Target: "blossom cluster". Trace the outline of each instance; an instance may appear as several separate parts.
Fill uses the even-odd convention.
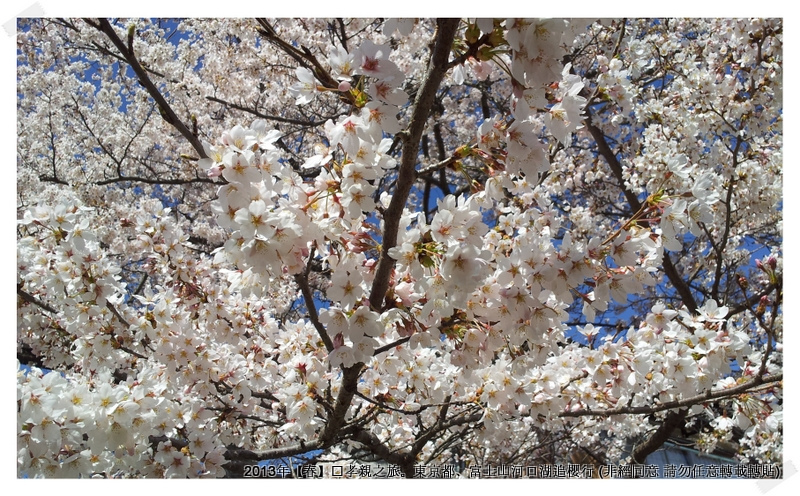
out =
[[[186,38],[171,45],[162,27],[146,22],[140,32],[92,20],[37,24],[20,36],[20,142],[17,245],[18,354],[38,367],[18,366],[18,473],[29,477],[220,477],[238,464],[321,448],[328,459],[373,455],[402,462],[477,464],[568,457],[575,446],[600,448],[610,462],[624,462],[632,447],[678,412],[699,429],[697,445],[709,451],[726,442],[738,443],[741,458],[773,463],[782,459],[782,376],[781,29],[779,20],[606,20],[588,25],[557,19],[470,19],[450,24],[454,39],[439,43],[447,21],[275,20],[185,20]],[[118,58],[97,53],[98,88],[74,79],[86,62],[68,53],[118,31],[143,69],[137,82],[112,69]],[[169,109],[145,89],[144,77],[163,77]],[[427,53],[445,47],[447,67],[428,67]],[[438,88],[424,83],[444,70]],[[415,129],[421,143],[408,144]]]

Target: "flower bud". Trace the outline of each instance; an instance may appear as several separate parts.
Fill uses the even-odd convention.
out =
[[[768,305],[769,301],[768,297],[766,295],[762,296],[759,302],[758,306],[755,311],[756,316],[761,316],[765,313],[766,309],[767,304]]]
[[[222,172],[220,167],[216,165],[214,165],[208,170],[207,174],[209,178],[218,177],[220,176]]]

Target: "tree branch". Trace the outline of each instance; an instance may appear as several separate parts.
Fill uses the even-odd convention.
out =
[[[308,277],[311,261],[313,257],[313,250],[309,256],[309,260],[304,273],[295,275],[295,281],[301,290],[310,319],[326,347],[329,354],[335,349],[332,341],[325,328],[319,320],[318,315],[311,290],[308,283]]]
[[[598,147],[598,151],[604,158],[608,164],[618,184],[630,206],[632,212],[637,212],[641,210],[642,205],[635,194],[626,188],[624,179],[622,166],[614,153],[606,142],[606,138],[602,131],[591,122],[591,114],[584,121],[585,126],[594,139]],[[680,296],[683,302],[692,313],[696,313],[698,306],[692,293],[689,287],[681,277],[666,251],[663,255],[663,266],[664,272]]]
[[[87,19],[87,23],[104,33],[111,41],[124,57],[126,62],[131,66],[138,78],[140,83],[147,91],[154,100],[161,111],[162,118],[176,129],[192,146],[199,155],[203,158],[207,158],[203,145],[200,141],[175,113],[169,104],[150,78],[147,72],[141,65],[137,59],[133,51],[128,48],[123,40],[120,39],[113,27],[107,19],[99,19],[96,23]]]
[[[671,410],[677,408],[681,408],[718,399],[737,395],[748,391],[761,385],[777,383],[783,381],[783,374],[779,373],[767,376],[758,376],[749,382],[732,387],[714,391],[710,390],[702,394],[680,400],[669,401],[656,406],[626,407],[622,407],[606,410],[597,410],[587,409],[563,412],[558,416],[565,418],[571,417],[594,416],[598,416],[607,417],[615,415],[632,414],[651,414],[667,410]]]
[[[370,304],[374,310],[379,311],[383,306],[383,300],[389,285],[390,278],[396,261],[389,256],[388,251],[396,245],[401,216],[416,175],[415,168],[422,134],[434,102],[437,90],[445,74],[448,59],[459,21],[458,19],[437,19],[436,38],[427,73],[415,98],[414,107],[409,126],[405,134],[401,161],[396,188],[384,217],[384,230],[382,238],[381,252],[369,300]]]
[[[173,185],[180,185],[196,183],[216,184],[219,185],[223,183],[208,178],[178,179],[152,179],[144,177],[130,176],[121,176],[118,177],[95,182],[94,185],[105,185],[128,181],[145,183],[146,184]]]
[[[39,307],[48,312],[53,313],[57,313],[57,310],[47,304],[40,301],[36,298],[22,289],[20,284],[17,288],[17,295],[25,301],[33,304]]]
[[[251,109],[237,104],[231,103],[216,97],[210,96],[206,96],[207,100],[224,105],[226,107],[249,113],[263,119],[268,120],[285,123],[308,127],[316,127],[322,125],[327,120],[323,118],[318,121],[307,121],[272,115],[263,114],[254,109]],[[332,116],[334,119],[338,116]]]
[[[731,203],[735,181],[731,178],[727,191],[725,202],[726,211],[725,218],[725,225],[723,234],[720,240],[720,245],[716,251],[717,255],[715,275],[711,293],[712,297],[717,301],[719,293],[719,286],[722,278],[723,268],[723,257],[730,235],[732,211]],[[737,162],[737,154],[741,141],[737,141],[736,151],[733,160],[735,169]],[[712,239],[709,232],[709,240]]]
[[[445,73],[445,66],[458,23],[458,19],[437,20],[436,40],[427,75],[415,101],[411,122],[404,145],[402,162],[396,191],[386,215],[382,251],[370,298],[370,304],[375,309],[381,309],[383,299],[389,284],[389,280],[395,261],[388,257],[388,249],[395,245],[402,211],[415,178],[415,167],[420,138],[432,106],[436,91]],[[364,363],[357,363],[351,367],[343,368],[340,391],[335,403],[332,413],[317,440],[258,453],[237,449],[228,451],[226,458],[232,461],[269,459],[295,455],[318,449],[325,449],[335,444],[344,425],[347,412],[357,391],[358,380],[364,367]],[[303,54],[293,47],[287,47],[288,53],[293,53],[296,58],[302,58]],[[366,436],[362,439],[369,444],[374,441]],[[264,20],[262,26],[269,27]]]
[[[640,465],[645,464],[647,457],[663,445],[669,438],[674,430],[680,426],[684,421],[688,413],[688,409],[684,409],[669,414],[659,428],[642,443],[636,446],[631,455],[632,463]]]
[[[378,348],[374,351],[373,356],[376,356],[384,352],[394,348],[403,344],[409,341],[411,337],[404,337]]]

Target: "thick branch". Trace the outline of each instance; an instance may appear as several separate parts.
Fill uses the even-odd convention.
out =
[[[91,25],[105,34],[111,41],[119,51],[134,71],[140,83],[147,91],[157,104],[161,112],[163,119],[177,130],[186,138],[198,154],[203,158],[207,158],[203,145],[200,141],[175,113],[172,108],[150,78],[147,72],[140,64],[132,50],[119,37],[107,19],[99,19],[96,23],[92,21],[86,21]]]
[[[323,445],[318,441],[313,441],[306,443],[302,442],[297,444],[272,449],[261,452],[256,452],[245,449],[233,447],[229,447],[225,453],[225,458],[232,462],[249,462],[249,464],[254,464],[260,461],[288,457],[303,454],[314,450],[321,449]]]
[[[422,134],[435,99],[436,92],[446,72],[447,63],[454,37],[459,23],[459,19],[438,19],[435,44],[426,75],[416,96],[409,127],[406,132],[403,147],[401,164],[399,169],[397,185],[384,217],[384,229],[380,256],[372,289],[369,299],[371,306],[378,312],[382,307],[384,297],[388,289],[391,275],[396,261],[388,255],[388,251],[396,245],[401,216],[416,176],[415,168]]]
[[[367,431],[360,427],[353,435],[353,439],[366,447],[371,452],[390,464],[394,464],[400,466],[408,477],[408,473],[404,468],[410,464],[412,465],[412,477],[413,475],[413,459],[406,453],[396,451],[392,451],[384,445],[376,435]]]
[[[419,435],[413,444],[411,453],[416,457],[422,450],[427,442],[431,441],[433,439],[438,435],[443,432],[442,426],[446,420],[450,405],[449,402],[452,398],[452,395],[448,395],[440,409],[438,419],[434,425],[420,436]]]
[[[259,461],[293,456],[302,454],[315,450],[328,448],[338,441],[338,435],[345,423],[346,414],[356,390],[357,381],[363,365],[359,363],[352,367],[344,369],[341,390],[332,414],[318,439],[307,442],[302,441],[295,444],[258,452],[234,447],[229,447],[225,454],[225,458],[230,461],[231,466],[245,462],[255,463]]]
[[[645,464],[646,458],[661,447],[669,438],[674,430],[680,426],[684,421],[688,413],[688,409],[684,409],[677,412],[671,413],[659,427],[656,432],[652,434],[642,443],[636,446],[631,456],[632,464]]]
[[[371,307],[379,310],[389,284],[389,280],[395,261],[388,257],[388,250],[396,244],[400,219],[407,198],[416,175],[415,168],[420,139],[438,87],[444,75],[447,60],[458,23],[456,19],[438,20],[438,25],[434,50],[430,61],[428,73],[416,98],[410,126],[404,143],[403,155],[397,188],[386,214],[381,256],[370,298]],[[363,363],[359,363],[343,369],[341,387],[332,412],[318,439],[310,442],[255,453],[246,450],[230,449],[225,457],[235,463],[241,460],[258,460],[278,458],[300,454],[316,449],[325,449],[335,444],[346,421],[347,412],[357,391],[358,380],[363,369]],[[296,58],[303,58],[302,54],[294,48],[287,48],[290,54],[294,51]],[[372,443],[371,439],[363,440]]]
[[[333,445],[336,442],[338,433],[345,424],[346,415],[357,389],[358,379],[363,368],[363,363],[358,363],[353,366],[344,369],[342,373],[343,376],[339,394],[334,405],[334,410],[319,438],[320,444],[326,447]]]
[[[591,134],[597,145],[598,151],[607,162],[618,184],[631,208],[632,213],[641,210],[641,204],[636,195],[625,187],[622,167],[615,154],[610,148],[602,131],[591,122],[591,117],[587,117],[584,121],[587,129]]]

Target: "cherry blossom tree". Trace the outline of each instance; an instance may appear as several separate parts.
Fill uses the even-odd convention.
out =
[[[241,477],[249,464],[291,456],[358,464],[381,459],[407,478],[420,475],[419,466],[503,464],[532,467],[589,458],[593,463],[640,464],[676,432],[691,436],[703,451],[728,445],[742,462],[782,464],[782,21],[775,19],[377,19],[21,19],[18,26],[17,293],[17,473],[33,477]]]

